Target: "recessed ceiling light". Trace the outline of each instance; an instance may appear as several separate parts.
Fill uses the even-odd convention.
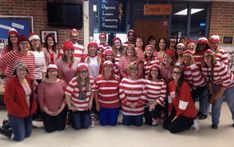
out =
[[[191,11],[191,15],[202,11],[205,9],[197,8],[192,8]],[[175,15],[187,15],[187,10],[189,9],[185,9],[183,10],[182,10],[174,14]]]

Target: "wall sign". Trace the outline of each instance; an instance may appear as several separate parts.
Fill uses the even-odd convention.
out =
[[[233,37],[231,36],[224,36],[223,39],[223,44],[233,44]]]
[[[172,11],[172,6],[168,4],[145,4],[144,7],[144,15],[171,15]]]
[[[125,32],[126,30],[126,4],[125,0],[99,0],[99,19],[100,31],[103,32]]]

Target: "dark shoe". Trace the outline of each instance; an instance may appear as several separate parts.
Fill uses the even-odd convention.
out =
[[[202,114],[198,116],[198,119],[202,120],[207,118],[207,115]]]
[[[234,127],[234,123],[233,122],[232,127]]]
[[[7,128],[11,129],[11,128],[9,120],[3,120],[2,125],[3,128]]]
[[[0,134],[1,134],[9,138],[11,138],[12,132],[11,130],[7,128],[1,127],[0,130]]]
[[[217,124],[213,124],[212,123],[211,128],[216,129],[218,129],[218,125]]]

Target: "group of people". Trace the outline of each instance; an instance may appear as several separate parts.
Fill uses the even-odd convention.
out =
[[[234,80],[233,75],[228,64],[228,56],[227,52],[219,47],[219,36],[213,35],[209,40],[205,37],[201,37],[196,41],[190,41],[185,38],[178,39],[172,36],[168,41],[166,38],[159,38],[157,42],[153,36],[150,36],[145,46],[143,39],[136,36],[134,30],[129,30],[127,36],[129,41],[122,43],[121,38],[115,37],[112,46],[106,43],[107,37],[105,33],[100,33],[99,37],[100,43],[90,42],[87,46],[88,53],[84,55],[84,47],[78,43],[78,37],[79,33],[75,28],[70,31],[70,39],[66,40],[60,48],[56,47],[55,39],[52,34],[48,34],[45,38],[45,44],[42,48],[40,37],[36,33],[31,33],[29,37],[20,36],[16,29],[11,29],[8,34],[8,45],[2,50],[0,61],[0,74],[3,79],[5,85],[4,100],[8,114],[8,120],[4,121],[0,129],[0,133],[18,142],[31,135],[32,131],[32,117],[34,113],[41,112],[44,128],[46,132],[53,132],[57,130],[64,130],[68,123],[76,130],[89,128],[92,124],[91,113],[97,112],[100,125],[104,125],[117,126],[120,110],[123,117],[122,123],[127,126],[133,125],[138,127],[144,124],[151,126],[155,126],[162,122],[164,128],[172,133],[178,133],[191,128],[198,129],[198,119],[206,119],[208,115],[208,111],[211,104],[212,129],[218,128],[222,102],[226,100],[232,115],[232,119],[234,123]],[[199,101],[199,107],[194,106],[196,101]]]

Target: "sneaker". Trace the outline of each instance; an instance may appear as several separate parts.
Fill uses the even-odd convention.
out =
[[[202,120],[207,118],[207,115],[202,114],[198,116],[198,119]]]
[[[211,128],[216,129],[218,129],[218,125],[217,124],[213,124],[212,123]]]
[[[152,119],[152,126],[156,126],[160,123],[160,119],[158,118],[156,119]]]
[[[2,127],[7,128],[11,128],[9,121],[10,120],[3,120],[2,125]]]
[[[11,130],[7,128],[1,127],[0,130],[0,134],[1,134],[9,138],[11,138],[12,132]]]
[[[196,132],[200,130],[200,126],[197,119],[194,119],[193,124],[191,128],[192,130]]]

